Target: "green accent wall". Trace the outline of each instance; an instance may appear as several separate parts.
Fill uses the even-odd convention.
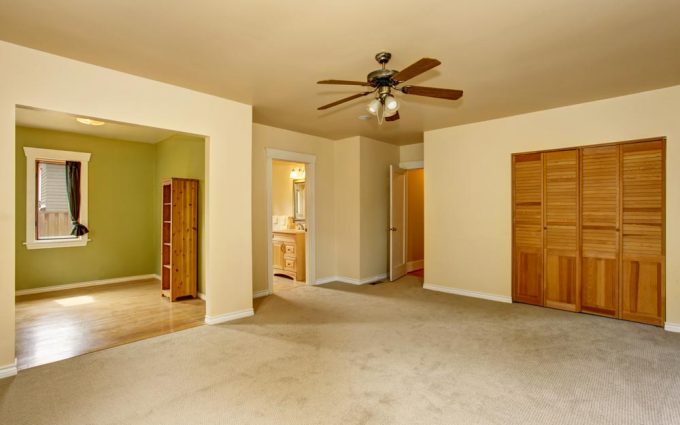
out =
[[[70,133],[22,127],[16,127],[16,290],[154,273],[154,241],[152,232],[154,207],[152,198],[155,170],[155,146],[151,144],[113,140]],[[72,247],[28,250],[23,244],[26,237],[26,159],[23,149],[29,147],[74,151],[90,152],[89,173],[89,217],[90,241],[85,247]]]
[[[160,231],[161,227],[161,187],[162,181],[171,177],[184,178],[190,178],[199,180],[199,213],[198,282],[199,292],[204,292],[206,262],[203,254],[206,250],[205,243],[205,190],[205,143],[203,138],[186,135],[175,135],[154,145],[156,150],[156,160],[154,200],[154,240],[158,247],[162,244]],[[159,274],[161,265],[160,248],[155,253],[155,262],[154,273]]]
[[[199,291],[204,292],[205,260],[201,253],[206,251],[203,224],[205,216],[204,181],[205,148],[203,138],[177,135],[155,144],[108,139],[71,133],[16,126],[16,289],[18,290],[113,278],[160,273],[160,187],[162,180],[168,177],[179,177],[199,179],[199,257]],[[24,246],[26,221],[26,157],[22,149],[26,147],[88,152],[92,153],[89,165],[89,217],[90,241],[87,246],[29,250]]]

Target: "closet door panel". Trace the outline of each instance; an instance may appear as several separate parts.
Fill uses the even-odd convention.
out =
[[[662,325],[664,296],[662,291],[663,285],[663,262],[651,257],[648,261],[638,258],[624,258],[623,267],[623,277],[622,318],[651,324]]]
[[[578,149],[543,153],[544,167],[545,252],[545,293],[544,298],[546,306],[573,311],[579,311],[579,301],[577,295],[579,271],[578,229],[579,215],[578,178],[579,170],[578,166],[579,156]]]
[[[582,285],[581,289],[582,295],[581,303],[582,307],[582,311],[602,315],[614,317],[617,315],[619,274],[619,261],[615,258],[608,259],[600,257],[584,257],[582,259]]]
[[[581,150],[581,289],[580,293],[581,311],[605,316],[618,317],[619,311],[620,211],[620,185],[619,146],[586,147]]]
[[[665,172],[664,141],[653,141],[626,144],[622,146],[622,195],[623,199],[622,226],[622,278],[621,315],[623,319],[658,325],[663,325],[665,318],[665,290],[664,275],[665,249],[664,245],[665,237],[664,217],[665,213]]]
[[[513,155],[513,271],[512,275],[513,301],[539,305],[543,305],[543,231],[542,214],[543,192],[543,176],[542,158],[540,153]]]

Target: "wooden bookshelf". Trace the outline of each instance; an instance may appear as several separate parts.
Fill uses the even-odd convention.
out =
[[[198,235],[198,181],[191,179],[171,178],[163,182],[162,189],[162,216],[161,271],[162,295],[167,297],[172,301],[184,297],[197,297],[197,257]]]

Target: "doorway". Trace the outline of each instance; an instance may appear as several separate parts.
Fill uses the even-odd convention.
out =
[[[204,223],[205,141],[203,137],[167,130],[76,116],[59,112],[17,107],[15,136],[17,176],[15,186],[17,201],[15,273],[16,349],[18,369],[24,369],[203,324],[205,315],[203,272]],[[162,297],[161,274],[169,264],[170,252],[175,260],[171,282],[179,281],[195,295],[176,301]],[[192,202],[191,209],[178,198],[166,203],[162,183],[169,178],[194,182],[197,190],[184,197]],[[178,230],[170,241],[164,232],[183,211],[190,211],[196,222],[189,236],[181,239]],[[174,292],[173,300],[183,295]],[[193,266],[180,265],[185,260]]]
[[[389,272],[391,282],[407,274],[414,275],[422,281],[424,277],[424,168],[391,168],[390,175],[390,256]]]
[[[314,196],[315,156],[311,155],[272,149],[267,149],[266,168],[267,196],[267,208],[266,215],[268,256],[267,266],[268,294],[315,284],[315,257]]]

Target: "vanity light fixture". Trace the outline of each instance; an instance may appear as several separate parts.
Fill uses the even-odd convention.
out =
[[[293,168],[290,173],[290,178],[296,180],[301,180],[305,179],[305,170],[302,168]]]
[[[105,122],[82,117],[77,117],[76,120],[80,123],[85,125],[96,126],[101,126],[107,123],[105,123]]]

